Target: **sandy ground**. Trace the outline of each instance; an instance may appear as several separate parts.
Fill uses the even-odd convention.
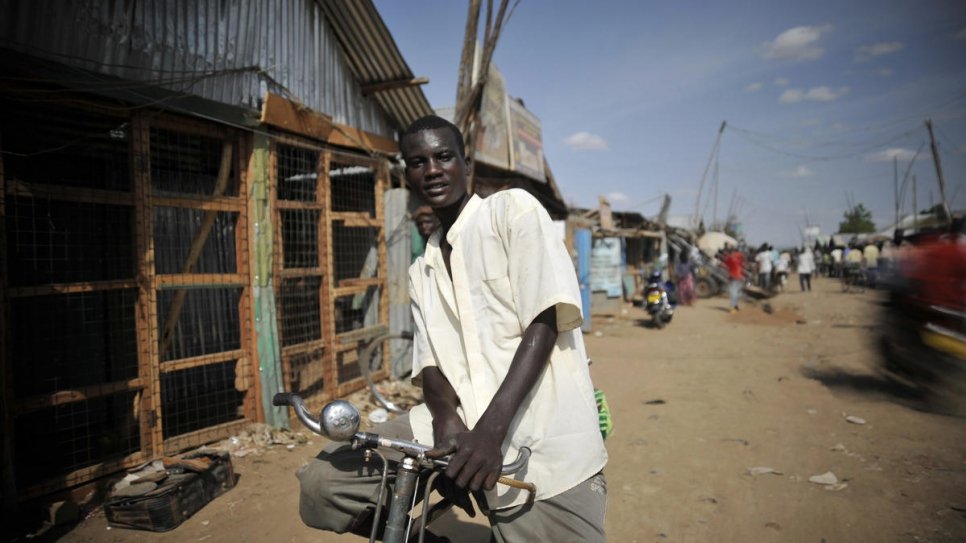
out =
[[[595,333],[586,335],[595,383],[606,391],[615,421],[616,431],[609,441],[607,532],[612,542],[943,542],[966,541],[966,419],[932,414],[911,408],[900,392],[876,377],[873,340],[878,293],[842,294],[835,282],[818,279],[813,293],[788,292],[771,299],[768,313],[762,305],[747,305],[739,314],[727,314],[725,299],[702,300],[694,307],[679,309],[672,323],[662,331],[641,325],[644,312],[631,306],[615,318],[595,317]],[[304,527],[298,518],[295,470],[324,443],[319,437],[293,451],[278,446],[234,461],[240,479],[237,487],[212,502],[176,530],[162,534],[108,528],[102,514],[95,514],[58,539],[67,542],[166,542],[217,541],[351,542],[365,539],[323,533]],[[488,541],[488,533],[479,516],[471,521],[461,514],[444,519],[438,528],[458,541]],[[829,487],[809,482],[809,477],[832,471],[840,484]],[[850,424],[845,416],[859,416],[866,424]]]

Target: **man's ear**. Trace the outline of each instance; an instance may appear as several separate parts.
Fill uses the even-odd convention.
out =
[[[469,156],[465,156],[464,159],[467,171],[467,176],[471,176],[473,172],[473,159]]]

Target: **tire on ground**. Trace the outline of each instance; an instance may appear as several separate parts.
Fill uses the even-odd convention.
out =
[[[714,296],[718,293],[718,289],[715,283],[710,278],[704,277],[695,278],[695,286],[694,288],[696,296],[703,299],[710,298]]]

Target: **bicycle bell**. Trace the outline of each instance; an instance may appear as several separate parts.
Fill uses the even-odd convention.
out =
[[[360,425],[360,413],[352,404],[344,400],[335,400],[326,405],[321,412],[320,419],[321,429],[325,436],[335,441],[348,441],[358,432]]]

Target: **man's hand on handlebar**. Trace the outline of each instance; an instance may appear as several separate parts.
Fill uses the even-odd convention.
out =
[[[503,441],[502,437],[492,435],[479,425],[476,429],[448,435],[431,450],[426,453],[427,458],[437,458],[448,455],[452,455],[445,473],[447,477],[453,480],[459,488],[475,492],[481,489],[492,490],[501,474],[503,456],[500,446]]]

